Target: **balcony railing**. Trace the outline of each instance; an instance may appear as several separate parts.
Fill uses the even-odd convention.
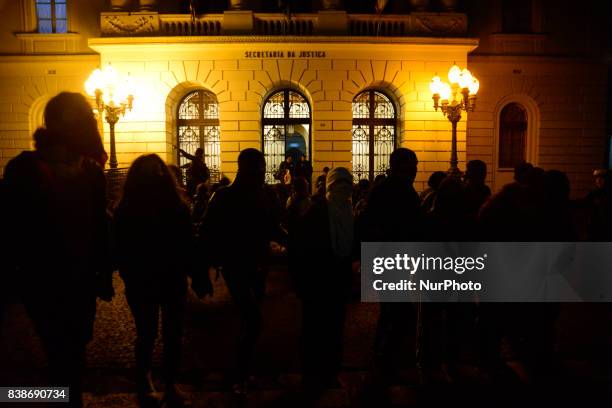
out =
[[[201,16],[193,20],[190,15],[159,15],[159,35],[164,36],[217,36],[222,34],[222,30],[223,14],[211,14],[209,15]]]
[[[349,34],[355,36],[405,36],[410,32],[411,20],[411,16],[376,16],[373,18],[369,15],[351,15],[349,19]]]
[[[214,14],[199,15],[194,18],[187,14],[159,14],[155,12],[103,12],[101,16],[101,31],[103,37],[156,36],[211,36],[234,35],[289,36],[312,36],[325,35],[387,37],[422,36],[441,37],[459,37],[467,35],[467,15],[460,13],[424,13],[416,12],[405,15],[348,14],[340,12],[331,17],[322,13],[295,14],[289,15],[278,13],[258,13],[246,12],[240,15]]]
[[[255,14],[254,23],[254,33],[260,35],[284,35],[307,36],[315,34],[315,27],[317,23],[316,14],[300,14],[289,17],[287,15],[274,13],[275,14]]]

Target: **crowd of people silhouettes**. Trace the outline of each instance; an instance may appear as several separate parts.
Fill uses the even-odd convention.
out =
[[[312,167],[303,155],[299,167],[289,158],[276,173],[282,187],[265,185],[265,156],[256,149],[243,149],[238,158],[238,172],[232,184],[225,178],[210,188],[209,175],[200,150],[192,157],[185,189],[180,170],[167,165],[155,154],[142,155],[130,165],[119,200],[108,209],[103,167],[107,158],[90,105],[80,94],[62,93],[50,100],[45,110],[45,127],[34,132],[35,150],[23,152],[7,165],[2,183],[2,215],[9,246],[6,252],[24,303],[44,347],[50,371],[49,385],[70,385],[72,405],[80,407],[86,344],[92,339],[97,297],[109,301],[113,296],[112,273],[117,269],[125,284],[127,300],[136,325],[135,352],[138,394],[143,404],[160,399],[151,378],[152,356],[160,315],[162,320],[164,397],[169,406],[182,406],[190,397],[176,384],[180,363],[183,322],[189,285],[200,298],[213,294],[209,268],[219,269],[242,321],[231,379],[233,393],[244,396],[248,392],[252,361],[264,318],[261,308],[271,243],[286,250],[287,266],[302,305],[302,383],[308,396],[335,386],[341,368],[346,307],[355,276],[359,273],[359,242],[496,241],[543,241],[610,240],[612,232],[612,191],[609,171],[596,171],[596,189],[576,205],[585,215],[585,229],[575,228],[568,177],[560,171],[543,169],[524,163],[516,167],[515,180],[493,195],[486,185],[486,164],[478,160],[468,162],[464,181],[437,171],[430,176],[427,190],[419,195],[413,186],[418,169],[417,154],[406,148],[398,148],[390,155],[389,170],[372,181],[362,180],[354,186],[352,173],[344,167],[326,168],[311,187]],[[493,381],[503,376],[504,366],[500,351],[501,338],[520,339],[525,364],[536,375],[546,376],[553,368],[553,326],[559,311],[559,304],[531,305],[485,304],[381,303],[376,331],[374,374],[383,383],[393,383],[399,376],[396,353],[407,346],[405,337],[412,334],[420,380],[427,383],[440,368],[447,382],[458,381],[457,360],[460,327],[467,322],[477,329],[476,358],[486,377]]]

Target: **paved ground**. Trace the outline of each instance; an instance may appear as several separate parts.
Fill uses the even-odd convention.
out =
[[[378,310],[377,305],[354,302],[349,307],[345,338],[344,372],[341,376],[342,388],[328,391],[316,405],[333,407],[346,406],[434,406],[443,401],[455,403],[461,401],[472,405],[497,406],[541,398],[547,402],[555,401],[568,402],[574,398],[582,403],[589,398],[597,402],[612,383],[612,308],[608,305],[573,305],[564,307],[558,326],[558,351],[561,361],[559,377],[549,386],[505,388],[501,390],[485,387],[467,352],[461,370],[465,383],[460,387],[426,388],[416,387],[416,374],[412,368],[410,339],[407,339],[406,354],[398,357],[405,368],[403,384],[379,390],[371,384],[368,373],[375,326]],[[264,333],[258,348],[254,366],[257,378],[255,389],[247,401],[235,401],[227,390],[225,375],[232,360],[232,353],[238,330],[238,317],[221,279],[215,283],[215,298],[202,301],[190,296],[186,326],[183,368],[181,381],[186,389],[194,394],[194,406],[208,407],[243,406],[296,406],[305,401],[299,393],[299,302],[292,293],[284,268],[275,268],[270,272],[267,296],[263,306],[266,323]],[[94,339],[88,350],[88,368],[86,380],[86,400],[91,406],[110,407],[137,406],[132,379],[134,365],[133,354],[134,325],[125,300],[121,280],[115,277],[117,295],[111,303],[99,302]],[[21,305],[12,303],[6,306],[0,334],[0,385],[44,384],[40,369],[44,366],[44,358],[37,339]],[[520,364],[511,361],[511,366],[520,373]],[[156,362],[161,350],[158,343],[156,350]]]

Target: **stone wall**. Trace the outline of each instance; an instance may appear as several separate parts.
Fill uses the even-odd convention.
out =
[[[232,178],[237,170],[237,157],[240,150],[249,147],[262,148],[261,113],[266,97],[276,90],[291,87],[302,92],[309,101],[312,109],[312,159],[315,173],[319,173],[324,166],[351,166],[352,99],[363,90],[373,88],[383,91],[395,101],[398,117],[398,144],[416,150],[420,161],[418,187],[422,189],[430,172],[448,169],[450,145],[450,123],[438,112],[433,111],[429,83],[433,74],[446,72],[454,61],[465,66],[468,51],[475,45],[472,40],[445,43],[434,40],[422,40],[412,43],[332,42],[287,42],[279,43],[255,42],[233,38],[233,43],[206,42],[149,44],[119,39],[91,40],[90,46],[100,52],[103,63],[111,62],[116,69],[129,73],[139,85],[134,110],[117,124],[117,149],[120,166],[126,166],[136,157],[145,152],[159,152],[171,163],[177,159],[171,145],[176,144],[176,112],[181,99],[192,90],[202,88],[215,93],[220,105],[221,153],[221,171]],[[463,168],[465,160],[465,117],[459,125],[459,158]],[[287,58],[287,51],[322,51],[326,56],[314,58]],[[245,58],[245,51],[267,52],[284,51],[282,58]]]
[[[215,94],[220,104],[221,150],[221,171],[231,177],[236,173],[238,151],[248,147],[262,148],[261,111],[266,97],[276,90],[291,87],[302,92],[309,100],[312,110],[312,159],[316,175],[326,166],[351,166],[351,101],[362,90],[373,88],[383,91],[395,101],[398,117],[398,144],[416,150],[420,161],[417,188],[422,190],[431,171],[447,169],[450,153],[450,123],[438,112],[433,111],[428,84],[434,73],[444,76],[453,62],[469,67],[481,81],[476,110],[459,124],[459,167],[465,169],[465,159],[483,159],[489,166],[489,182],[496,190],[512,179],[511,172],[496,168],[498,113],[508,102],[519,102],[527,108],[530,118],[528,160],[547,169],[556,168],[569,173],[574,197],[582,196],[592,185],[592,169],[603,165],[605,149],[606,69],[597,63],[565,58],[482,56],[466,57],[474,43],[467,40],[406,39],[399,43],[336,39],[280,42],[253,41],[252,37],[232,37],[232,43],[194,38],[183,41],[167,37],[156,43],[146,38],[90,40],[91,46],[102,55],[42,56],[0,56],[0,169],[22,150],[31,148],[31,132],[42,123],[42,110],[47,99],[63,90],[80,92],[89,73],[101,63],[111,62],[118,71],[131,74],[137,86],[134,110],[121,119],[117,127],[117,148],[120,167],[128,166],[138,155],[148,152],[160,153],[168,162],[176,162],[176,111],[181,99],[193,89],[207,89]],[[288,51],[322,51],[326,56],[314,58],[288,58]],[[282,58],[247,58],[245,52],[284,51]],[[108,128],[105,124],[104,135],[108,143]]]
[[[32,132],[43,123],[43,112],[46,102],[53,96],[62,91],[83,92],[83,85],[90,72],[99,65],[99,55],[90,55],[86,56],[12,56],[0,57],[0,176],[9,160],[21,152],[32,148]]]
[[[472,56],[469,60],[470,69],[477,75],[481,82],[477,110],[469,115],[467,147],[469,161],[476,158],[486,161],[490,170],[489,179],[496,189],[512,179],[512,172],[497,169],[498,120],[501,109],[510,102],[517,102],[523,105],[528,112],[527,159],[533,163],[546,169],[557,169],[568,173],[572,186],[572,197],[582,197],[593,185],[592,171],[603,165],[606,148],[606,116],[607,71],[603,64],[578,59],[533,57]]]

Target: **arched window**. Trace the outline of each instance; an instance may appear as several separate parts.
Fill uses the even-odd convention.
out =
[[[521,162],[526,160],[527,119],[527,113],[523,106],[517,103],[510,103],[503,108],[500,114],[499,147],[498,168],[512,168]]]
[[[286,156],[291,155],[296,163],[302,154],[310,156],[311,117],[310,107],[304,96],[294,90],[284,89],[269,96],[266,100],[264,105],[262,123],[262,141],[263,151],[266,161],[266,183],[273,184],[279,181],[274,178],[280,164],[284,161]]]
[[[209,92],[202,90],[196,90],[185,96],[179,105],[177,123],[178,147],[187,153],[193,155],[198,147],[203,149],[205,162],[210,171],[210,176],[211,182],[218,181],[220,173],[220,135],[218,103],[215,95]],[[178,155],[178,162],[181,168],[185,168],[191,161],[179,152]]]
[[[67,21],[66,0],[36,0],[36,11],[38,26],[38,33],[67,33]]]
[[[352,160],[353,174],[355,181],[362,179],[373,180],[377,174],[385,174],[388,169],[389,157],[395,148],[396,142],[396,113],[394,105],[387,96],[378,91],[370,90],[361,93],[354,98],[352,106],[353,116],[352,141]]]

